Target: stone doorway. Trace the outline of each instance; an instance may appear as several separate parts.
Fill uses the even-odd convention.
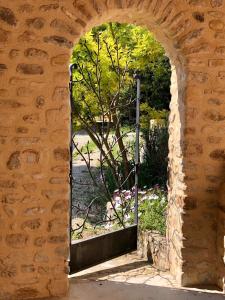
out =
[[[171,91],[172,95],[170,123],[170,152],[169,211],[167,236],[169,248],[170,270],[181,286],[210,284],[224,286],[225,268],[223,259],[224,255],[224,222],[225,218],[224,181],[225,144],[224,137],[225,104],[224,73],[224,21],[225,5],[223,0],[140,0],[63,0],[33,1],[20,0],[8,3],[0,0],[0,145],[0,191],[1,195],[0,232],[0,281],[1,285],[0,298],[7,299],[15,298],[22,299],[66,295],[69,282],[67,276],[69,240],[68,232],[70,187],[68,178],[69,172],[70,109],[68,87],[69,78],[68,67],[72,49],[83,33],[98,24],[111,21],[133,23],[145,26],[152,31],[165,48],[170,58],[173,68]]]

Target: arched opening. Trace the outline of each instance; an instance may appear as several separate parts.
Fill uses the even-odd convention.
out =
[[[1,159],[0,190],[1,194],[0,237],[0,264],[2,289],[0,295],[3,299],[14,298],[24,299],[53,296],[60,296],[66,294],[69,282],[66,274],[69,239],[68,235],[70,186],[68,180],[69,173],[70,109],[68,98],[69,66],[72,49],[83,34],[95,26],[112,21],[138,24],[146,27],[152,31],[165,48],[170,58],[172,67],[171,103],[169,151],[169,162],[170,176],[169,181],[168,238],[170,270],[180,285],[218,285],[224,289],[224,201],[223,197],[224,151],[224,66],[223,28],[224,4],[222,0],[200,1],[154,1],[131,1],[125,0],[95,1],[89,0],[41,2],[20,0],[2,4],[0,8],[0,55],[1,59],[0,70],[0,126]]]
[[[183,174],[182,156],[180,155],[182,152],[181,146],[182,146],[181,140],[184,127],[184,107],[183,98],[185,95],[184,91],[186,83],[185,78],[185,60],[181,54],[178,55],[176,48],[170,43],[170,39],[166,37],[162,38],[160,32],[154,30],[154,34],[161,40],[165,39],[165,43],[162,43],[168,53],[172,67],[171,93],[172,95],[171,104],[171,111],[169,123],[170,139],[170,148],[176,155],[176,160],[170,159],[169,165],[170,171],[175,167],[179,174]],[[179,237],[178,232],[182,233],[182,222],[180,216],[180,212],[174,206],[174,201],[169,201],[168,208],[169,206],[167,223],[168,225],[167,238],[168,244],[172,244],[172,247],[168,247],[168,253],[170,265],[170,269],[173,274],[178,280],[180,282],[181,277],[180,276],[178,265],[181,266],[180,264],[182,255],[177,248]],[[173,199],[177,192],[173,182],[176,181],[174,174],[170,172],[169,191],[169,199]],[[142,25],[151,30],[154,26],[148,22],[138,21],[138,15],[133,22],[131,16],[128,12],[126,22],[134,23]],[[105,21],[120,21],[120,16],[116,15]],[[100,24],[99,21],[91,24],[85,32],[93,26]],[[181,187],[180,194],[184,194]],[[174,125],[175,119],[178,126]],[[174,230],[174,225],[179,229]]]
[[[92,266],[91,259],[85,249],[95,257],[102,255],[107,251],[108,246],[100,243],[100,239],[92,240],[96,235],[105,234],[105,238],[112,236],[107,233],[137,224],[140,231],[140,238],[145,230],[150,236],[155,230],[155,238],[159,235],[160,244],[164,238],[166,245],[166,221],[168,166],[168,129],[169,107],[171,98],[170,87],[171,68],[164,50],[147,29],[129,24],[109,23],[94,28],[81,39],[79,44],[75,46],[72,57],[70,90],[72,103],[72,125],[73,129],[72,140],[73,149],[72,154],[72,224],[71,224],[73,247],[79,248],[79,254],[71,256],[73,270],[81,269],[82,265],[87,267],[87,263],[79,261],[88,259],[88,264]],[[121,231],[121,236],[108,242],[111,246],[117,248],[119,243],[129,234],[130,242],[133,246],[133,239],[127,231]],[[128,243],[122,252],[131,251],[133,247]],[[75,240],[87,239],[77,245]],[[159,262],[160,265],[168,265],[168,258],[166,262]],[[107,259],[116,255],[111,248],[112,253]],[[168,255],[165,245],[164,256]],[[140,82],[137,90],[136,81]],[[136,230],[133,234],[137,240]],[[144,255],[151,252],[149,248]],[[98,249],[95,254],[96,242]],[[150,243],[145,240],[144,244]],[[89,245],[84,246],[85,242]]]

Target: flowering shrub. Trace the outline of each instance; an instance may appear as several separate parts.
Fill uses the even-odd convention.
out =
[[[138,194],[139,196],[139,207],[138,211],[139,221],[139,228],[142,230],[155,230],[159,232],[164,235],[166,231],[166,220],[167,198],[167,193],[163,189],[156,185],[154,188],[139,190]],[[118,214],[123,221],[125,226],[132,225],[134,222],[134,214],[135,192],[134,188],[131,190],[124,190],[122,191],[116,190],[113,195],[113,204]],[[112,205],[108,204],[107,207],[107,215],[109,219],[114,219],[115,215]],[[117,220],[112,222],[107,223],[106,227],[116,227]]]

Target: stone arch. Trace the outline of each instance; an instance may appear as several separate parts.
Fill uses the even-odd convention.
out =
[[[225,5],[223,0],[66,0],[26,0],[8,1],[0,0],[0,182],[0,281],[3,287],[0,292],[0,298],[7,299],[14,296],[21,299],[63,295],[67,292],[68,283],[67,272],[69,205],[69,138],[70,110],[68,98],[68,69],[71,49],[85,31],[98,24],[109,21],[128,22],[146,26],[153,32],[166,49],[173,65],[171,114],[170,119],[169,164],[170,170],[168,228],[167,236],[171,271],[181,285],[216,284],[223,288],[225,272],[224,261],[224,237],[225,205],[223,193],[225,150],[224,130],[225,114],[225,106],[224,69],[225,65],[224,28]]]

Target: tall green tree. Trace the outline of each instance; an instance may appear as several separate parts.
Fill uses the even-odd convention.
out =
[[[75,127],[80,126],[86,130],[95,144],[101,152],[103,164],[108,166],[117,183],[119,189],[124,181],[131,187],[133,183],[132,179],[129,174],[132,172],[132,165],[128,156],[128,150],[124,143],[122,128],[123,117],[134,104],[135,96],[135,91],[133,79],[134,70],[139,70],[143,78],[143,82],[142,93],[143,97],[142,101],[154,110],[159,109],[167,109],[170,97],[169,90],[169,83],[170,69],[168,60],[162,47],[147,29],[128,24],[108,23],[94,28],[83,37],[74,49],[72,57],[72,62],[75,66],[73,73],[73,79],[75,83],[73,87],[74,105],[74,117],[73,121]],[[116,142],[120,151],[117,158],[112,151]],[[101,120],[102,124],[107,126],[102,127],[96,126],[97,120]],[[113,139],[108,138],[113,129],[115,135]]]

